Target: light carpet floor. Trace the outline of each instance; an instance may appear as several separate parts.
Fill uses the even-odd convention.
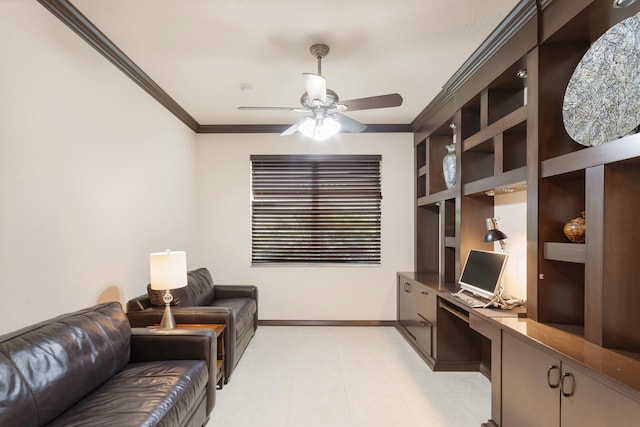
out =
[[[218,390],[216,404],[207,427],[478,427],[490,418],[490,382],[481,373],[432,372],[394,327],[293,327],[261,326],[237,366],[229,383],[222,390]]]

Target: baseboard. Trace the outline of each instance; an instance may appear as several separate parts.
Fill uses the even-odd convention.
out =
[[[365,326],[369,327],[376,326],[396,326],[397,322],[395,321],[369,320],[364,321],[356,320],[258,320],[258,326]]]

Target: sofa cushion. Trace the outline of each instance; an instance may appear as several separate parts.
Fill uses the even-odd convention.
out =
[[[214,297],[214,293],[213,280],[207,268],[200,268],[188,272],[188,284],[184,287],[172,290],[173,300],[171,306],[202,306],[209,305]],[[147,291],[152,305],[157,306],[164,306],[163,296],[166,292],[163,290],[152,290],[150,284],[147,284]]]
[[[208,379],[208,370],[205,362],[201,360],[162,361],[130,364],[109,380],[51,423],[50,427],[121,426],[178,426],[184,420],[189,418],[190,412],[202,398]]]
[[[213,302],[212,306],[217,307],[227,307],[232,309],[232,312],[235,317],[236,333],[236,337],[238,337],[244,332],[247,327],[253,327],[253,324],[257,308],[256,300],[251,298],[226,298],[224,299],[218,299]]]
[[[33,325],[0,337],[0,372],[3,378],[10,378],[10,381],[0,381],[0,425],[44,425],[55,418],[112,376],[128,363],[130,347],[130,329],[128,321],[119,303],[107,303],[92,308],[65,315]],[[30,411],[31,417],[27,423],[24,411]],[[31,423],[32,418],[38,420],[36,424]],[[10,424],[2,424],[9,419]],[[15,423],[17,419],[25,422]]]

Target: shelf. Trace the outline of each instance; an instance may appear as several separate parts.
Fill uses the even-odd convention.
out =
[[[418,198],[417,203],[418,206],[424,206],[429,205],[449,199],[455,198],[455,187],[450,189],[449,189],[432,194],[422,197]]]
[[[544,242],[544,259],[550,260],[586,264],[586,244],[566,243]]]
[[[527,111],[526,106],[523,106],[476,133],[463,141],[463,151],[467,151],[489,139],[501,133],[502,133],[515,126],[526,121],[526,115]]]
[[[418,168],[417,175],[420,176],[426,176],[427,172],[427,167],[425,166]]]
[[[490,190],[494,190],[506,187],[522,187],[527,179],[527,168],[525,166],[500,174],[492,176],[468,183],[463,185],[463,195],[469,195],[483,193]]]
[[[640,156],[640,134],[633,134],[611,142],[594,147],[587,148],[559,156],[542,162],[541,169],[541,177],[546,178],[572,172],[591,167],[626,160]]]

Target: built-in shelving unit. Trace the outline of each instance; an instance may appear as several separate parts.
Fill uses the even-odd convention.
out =
[[[435,317],[429,325],[441,345],[478,338],[462,334],[465,315],[451,315],[448,292],[456,287],[461,265],[470,248],[493,249],[493,244],[483,243],[485,218],[494,216],[494,194],[526,190],[527,229],[526,272],[528,329],[512,334],[523,341],[529,328],[544,330],[544,341],[562,340],[580,349],[589,348],[596,359],[602,354],[618,354],[634,366],[633,360],[640,360],[640,298],[640,277],[637,266],[640,246],[640,190],[640,132],[590,148],[573,141],[565,129],[562,112],[565,91],[574,70],[590,46],[610,27],[640,12],[640,1],[624,8],[613,8],[611,0],[522,0],[488,40],[451,79],[440,94],[414,121],[416,152],[416,270],[411,279],[440,291]],[[457,166],[457,186],[448,190],[443,182],[442,161],[448,144],[456,142]],[[562,233],[565,223],[586,213],[586,243],[573,243]],[[614,384],[625,384],[619,389],[640,403],[640,390],[633,375],[616,373]],[[470,350],[461,360],[449,359],[444,365],[451,369],[466,369],[478,354]],[[499,425],[502,382],[493,388],[495,422],[486,425]],[[601,362],[578,360],[599,377],[610,378]],[[491,352],[509,352],[500,345],[500,335],[483,326],[491,338]],[[485,367],[487,342],[480,339],[482,364]],[[430,353],[432,365],[437,366],[439,352]],[[559,343],[556,354],[568,354]],[[491,354],[492,363],[500,363],[498,355]],[[445,335],[443,325],[453,326]],[[640,411],[640,406],[632,405],[634,411]]]
[[[417,248],[416,266],[418,271],[424,273],[437,273],[442,281],[454,282],[455,278],[458,242],[455,225],[457,185],[448,189],[444,179],[443,168],[443,158],[448,153],[446,146],[456,143],[455,127],[450,126],[455,121],[452,117],[444,123],[427,137],[422,139],[417,139],[416,146],[416,178],[419,184],[417,188],[416,210]]]
[[[553,324],[561,328],[575,328],[588,340],[605,347],[635,351],[640,348],[640,332],[628,326],[640,323],[640,312],[635,308],[640,301],[640,280],[635,272],[633,253],[640,243],[640,228],[632,218],[639,205],[636,189],[640,172],[640,135],[636,134],[594,147],[585,147],[572,140],[564,128],[561,111],[564,93],[573,71],[590,45],[610,27],[639,11],[638,4],[620,9],[611,8],[611,1],[594,1],[579,5],[555,1],[543,11],[543,22],[552,22],[544,32],[539,48],[539,113],[541,118],[539,146],[540,157],[538,243],[544,250],[539,252],[538,282],[527,284],[537,290],[536,310],[530,310],[530,316],[541,322]],[[586,211],[586,244],[570,244],[562,232],[564,224],[577,216]],[[559,22],[558,12],[566,18],[565,22]]]
[[[594,147],[585,147],[572,140],[564,128],[562,109],[565,89],[577,65],[591,44],[611,26],[640,11],[640,3],[621,9],[612,8],[610,0],[556,1],[522,2],[514,19],[519,27],[496,48],[490,60],[475,66],[473,74],[451,84],[457,91],[423,120],[416,133],[416,272],[437,273],[441,279],[455,283],[459,277],[461,265],[470,248],[492,249],[492,245],[483,242],[485,218],[495,215],[492,194],[527,190],[527,311],[530,319],[579,332],[586,339],[602,346],[628,351],[640,350],[640,331],[626,331],[626,325],[640,323],[640,285],[633,256],[640,244],[640,222],[632,218],[640,206],[637,190],[640,179],[640,133]],[[446,189],[441,166],[447,145],[456,142],[457,161],[457,187]],[[564,224],[582,213],[586,212],[587,240],[585,244],[571,243],[563,234]],[[526,14],[533,6],[534,16]]]

